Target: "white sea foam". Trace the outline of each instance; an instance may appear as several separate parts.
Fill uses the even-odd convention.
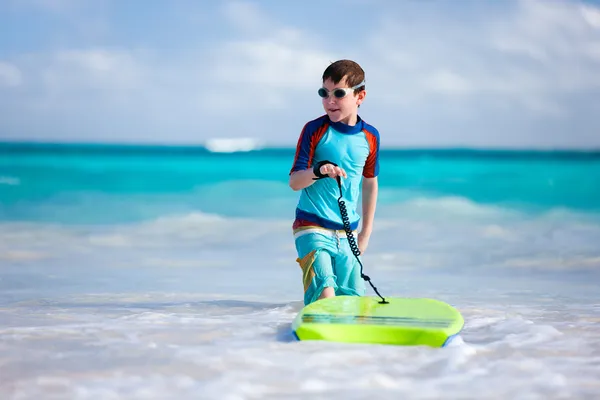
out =
[[[553,270],[596,269],[599,265],[600,224],[593,218],[585,218],[576,213],[571,213],[531,215],[490,207],[440,199],[437,203],[433,200],[383,207],[379,210],[369,250],[364,257],[381,269],[417,269],[427,268],[450,269],[503,267]],[[69,226],[35,223],[0,223],[0,258],[7,260],[33,261],[44,258],[60,258],[73,253],[105,256],[107,251],[129,253],[133,251],[142,251],[140,263],[159,264],[165,259],[169,265],[194,265],[187,256],[201,264],[196,251],[202,251],[204,255],[212,254],[215,261],[233,258],[221,252],[229,250],[239,257],[241,251],[254,257],[268,249],[277,258],[286,256],[292,258],[291,220],[235,218],[197,212],[187,214],[168,215],[140,223],[112,225],[103,227]],[[451,206],[457,203],[461,213],[468,209],[473,211],[467,216],[463,215],[459,224]],[[428,204],[428,211],[418,215],[413,211],[414,204]],[[431,210],[436,203],[438,207],[435,215]]]
[[[454,305],[463,313],[466,328],[446,349],[402,348],[294,341],[289,325],[302,305],[302,284],[291,234],[291,220],[236,218],[198,212],[169,215],[138,223],[95,226],[34,223],[1,223],[0,233],[0,397],[10,399],[65,398],[204,398],[208,399],[351,398],[377,397],[382,399],[413,398],[591,398],[600,393],[596,374],[600,356],[599,258],[600,222],[575,213],[527,214],[450,199],[416,201],[381,208],[363,265],[376,286],[386,296],[433,297]]]
[[[455,398],[494,398],[571,396],[581,398],[597,393],[596,374],[593,363],[581,363],[598,345],[597,333],[575,334],[563,330],[561,315],[549,312],[540,314],[534,301],[530,305],[534,311],[514,310],[511,315],[491,319],[485,315],[495,313],[493,309],[463,310],[468,323],[462,336],[446,349],[412,348],[308,342],[297,342],[285,333],[301,304],[259,302],[252,300],[200,300],[198,295],[175,294],[135,299],[112,296],[87,298],[81,296],[40,304],[41,308],[32,303],[14,305],[12,312],[28,317],[15,326],[1,330],[3,361],[12,367],[4,377],[14,383],[14,391],[22,398],[33,398],[53,392],[58,396],[78,399],[91,397],[206,398],[359,398],[375,395],[379,398],[394,399],[404,395],[413,398],[435,398],[443,396]],[[567,354],[559,346],[575,340]],[[585,312],[585,308],[570,308],[569,313]],[[53,368],[59,362],[61,369]]]

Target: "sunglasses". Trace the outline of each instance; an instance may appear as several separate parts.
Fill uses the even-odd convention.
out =
[[[353,91],[354,90],[364,85],[365,85],[365,80],[360,83],[350,88],[335,88],[332,92],[335,97],[339,99],[343,98]],[[327,98],[330,96],[330,92],[326,88],[322,87],[318,89],[318,93],[321,98]]]

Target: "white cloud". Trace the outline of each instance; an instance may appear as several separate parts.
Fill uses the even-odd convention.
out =
[[[216,60],[212,67],[211,76],[223,86],[234,86],[238,97],[251,98],[260,93],[260,101],[250,101],[245,105],[250,109],[270,109],[274,107],[280,109],[290,105],[290,90],[300,92],[310,87],[316,92],[323,69],[332,61],[330,53],[322,49],[317,38],[302,30],[280,24],[271,19],[252,3],[238,1],[225,4],[223,12],[227,19],[234,27],[242,30],[243,39],[237,39],[225,42],[216,55]],[[211,106],[231,103],[231,94],[218,88],[211,95]]]
[[[144,68],[131,51],[123,50],[100,49],[94,49],[60,51],[53,55],[50,66],[46,67],[43,72],[46,83],[54,88],[75,86],[82,87],[92,87],[110,90],[117,88],[132,87],[140,84],[144,77]]]
[[[600,42],[600,30],[590,27],[589,21],[599,10],[590,6],[583,8],[574,3],[554,0],[530,0],[518,2],[520,6],[510,25],[496,23],[491,32],[492,42],[497,49],[504,53],[510,62],[509,66],[530,72],[527,81],[514,81],[516,91],[522,94],[526,89],[529,94],[533,89],[537,95],[543,96],[551,92],[585,91],[591,88],[600,88],[600,62],[595,52]],[[526,86],[519,90],[524,82]]]
[[[600,9],[592,6],[584,5],[580,5],[580,11],[583,17],[592,28],[600,30]]]
[[[600,9],[596,6],[556,0],[519,0],[515,2],[482,3],[458,17],[444,9],[448,3],[389,2],[377,19],[363,18],[369,28],[359,35],[353,30],[331,33],[334,26],[327,17],[310,25],[295,15],[271,15],[257,2],[225,2],[217,15],[206,16],[201,25],[221,17],[214,25],[224,30],[197,32],[204,44],[186,37],[161,48],[87,46],[61,48],[53,52],[16,56],[0,64],[0,85],[27,86],[28,90],[10,98],[1,99],[14,132],[37,132],[33,120],[45,127],[56,122],[56,131],[80,131],[82,127],[96,138],[106,138],[107,124],[110,124],[112,139],[126,136],[150,139],[150,131],[168,141],[204,139],[221,135],[220,130],[248,135],[246,127],[276,118],[290,124],[294,134],[285,136],[294,145],[299,123],[322,110],[315,91],[324,68],[337,58],[356,58],[366,70],[369,94],[362,110],[387,135],[386,144],[502,144],[528,145],[545,142],[563,145],[600,144],[590,132],[598,130],[597,107],[600,89]],[[70,0],[28,0],[44,7],[74,7]],[[281,134],[275,123],[254,133],[264,141]],[[152,46],[151,38],[143,39],[147,46]],[[92,128],[91,120],[103,123]],[[81,21],[89,21],[91,16],[86,14]],[[181,45],[186,51],[173,51]],[[356,7],[367,7],[357,0]],[[210,125],[216,115],[221,119]]]
[[[331,61],[326,53],[315,50],[303,44],[302,35],[298,33],[282,32],[275,38],[264,38],[253,40],[232,42],[225,45],[215,66],[215,76],[224,82],[228,82],[232,84],[248,84],[265,88],[281,90],[294,89],[301,90],[311,85],[318,85],[320,75],[323,69]]]
[[[232,1],[226,3],[223,7],[223,13],[229,22],[231,24],[236,28],[241,30],[244,32],[258,32],[265,29],[270,23],[257,4],[243,1]]]
[[[22,74],[20,70],[14,65],[10,63],[0,61],[0,87],[3,86],[12,87],[19,86],[22,82]]]
[[[434,72],[426,78],[424,83],[426,87],[436,92],[443,92],[455,94],[458,94],[470,92],[472,88],[470,84],[469,79],[449,70],[440,70]]]
[[[149,86],[149,77],[154,71],[146,62],[150,59],[142,52],[136,52],[124,49],[91,48],[79,50],[60,50],[55,52],[30,54],[17,58],[15,62],[27,77],[27,89],[11,100],[12,103],[19,104],[24,115],[41,112],[46,114],[55,113],[62,115],[71,114],[71,118],[76,121],[81,115],[82,108],[88,112],[115,109],[119,107],[140,108],[140,93],[146,92]]]
[[[541,103],[550,103],[548,97],[576,91],[584,92],[600,86],[598,51],[600,43],[600,32],[596,29],[590,29],[585,21],[594,19],[599,10],[588,5],[584,10],[573,3],[549,0],[524,0],[518,2],[516,8],[508,14],[483,13],[477,16],[477,22],[457,20],[432,21],[420,24],[409,23],[410,15],[401,20],[384,18],[383,29],[371,39],[384,63],[379,62],[379,56],[372,64],[379,74],[384,69],[392,71],[383,75],[390,79],[393,86],[407,88],[405,95],[418,101],[429,94],[461,95],[468,93],[477,98],[492,95],[501,95],[535,112],[550,112],[554,114],[557,106],[540,107]],[[434,22],[445,28],[436,31],[436,37],[432,37],[430,31]],[[446,34],[438,36],[440,30]]]

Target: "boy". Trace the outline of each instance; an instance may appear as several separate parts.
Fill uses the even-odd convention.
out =
[[[355,238],[355,232],[361,219],[357,212],[358,199],[362,191],[362,228],[358,236],[357,244],[361,253],[365,253],[372,230],[378,192],[379,152],[379,133],[374,127],[364,122],[358,115],[358,109],[366,96],[364,71],[356,62],[349,60],[339,60],[328,66],[322,75],[323,87],[318,90],[326,114],[307,123],[300,134],[292,167],[290,172],[289,185],[295,191],[302,190],[296,210],[296,218],[293,224],[293,230],[298,256],[297,260],[303,272],[304,304],[310,304],[318,299],[340,295],[364,296],[365,286],[361,276],[360,266],[349,246],[341,216],[338,201],[340,194],[337,179],[341,180],[342,195],[347,209],[349,222]]]

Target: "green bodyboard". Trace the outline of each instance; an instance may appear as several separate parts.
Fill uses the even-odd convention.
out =
[[[338,296],[319,300],[304,307],[295,318],[292,324],[292,330],[298,340],[318,340],[338,342],[398,345],[425,345],[433,347],[443,347],[463,329],[464,319],[457,309],[441,301],[425,298],[386,298],[387,304],[380,304],[381,299],[377,297]]]

